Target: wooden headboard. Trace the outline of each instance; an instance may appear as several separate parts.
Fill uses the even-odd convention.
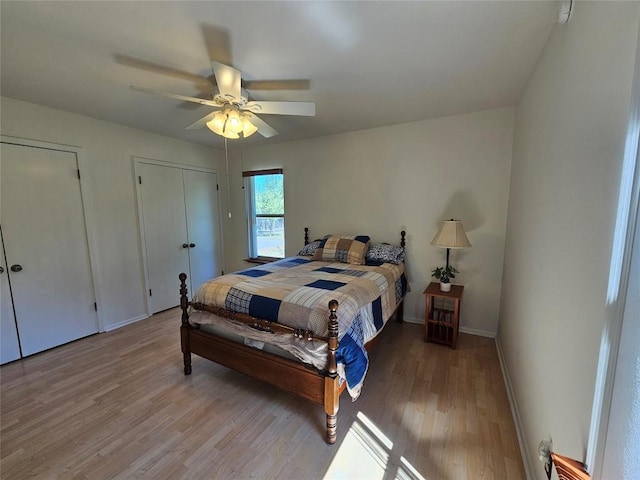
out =
[[[309,243],[309,228],[305,226],[304,231],[304,245],[310,244]],[[405,238],[407,233],[403,230],[400,232],[401,236],[400,246],[404,248],[406,246],[406,242]]]

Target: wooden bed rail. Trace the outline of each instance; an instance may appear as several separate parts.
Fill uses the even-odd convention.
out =
[[[328,343],[326,374],[333,379],[337,376],[337,364],[336,353],[338,348],[339,326],[336,313],[340,303],[336,300],[329,301],[328,337],[318,336],[306,329],[298,329],[272,321],[237,312],[230,311],[222,308],[188,301],[188,290],[186,284],[187,275],[182,272],[179,276],[180,284],[180,307],[182,311],[181,321],[184,328],[192,328],[189,322],[189,306],[197,310],[205,311],[230,320],[240,322],[264,332],[290,334],[299,339],[306,341],[322,341]],[[184,352],[185,375],[191,374],[190,352]],[[187,343],[188,351],[188,337],[182,341]]]

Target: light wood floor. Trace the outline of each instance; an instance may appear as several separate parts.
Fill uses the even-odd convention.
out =
[[[193,355],[193,375],[184,377],[179,342],[179,314],[175,309],[112,332],[98,335],[1,367],[0,476],[4,480],[31,478],[125,479],[136,478],[169,479],[241,479],[402,478],[424,478],[428,480],[491,479],[524,479],[524,472],[494,343],[486,338],[461,334],[457,350],[422,342],[421,326],[389,322],[372,357],[362,396],[354,403],[343,393],[338,420],[338,442],[331,448],[322,441],[325,417],[322,408]]]

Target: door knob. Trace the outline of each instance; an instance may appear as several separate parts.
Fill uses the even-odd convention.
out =
[[[22,271],[23,267],[21,265],[17,264],[10,266],[10,270],[13,272],[18,272]]]
[[[195,243],[191,243],[190,242],[189,247],[192,248],[196,247],[196,244]]]
[[[4,273],[4,268],[0,266],[0,274]]]
[[[183,243],[182,246],[182,248],[189,248],[189,245],[185,243]]]

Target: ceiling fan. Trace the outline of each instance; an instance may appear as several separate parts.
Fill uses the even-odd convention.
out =
[[[315,116],[315,104],[311,102],[253,101],[249,101],[249,94],[242,86],[241,72],[234,68],[212,60],[212,67],[219,93],[214,94],[210,100],[194,97],[184,96],[141,87],[131,86],[132,90],[155,94],[188,102],[192,102],[211,107],[216,109],[185,128],[194,129],[201,128],[206,125],[213,132],[226,138],[245,138],[257,132],[266,138],[276,135],[277,131],[255,114],[295,115],[300,116]]]

